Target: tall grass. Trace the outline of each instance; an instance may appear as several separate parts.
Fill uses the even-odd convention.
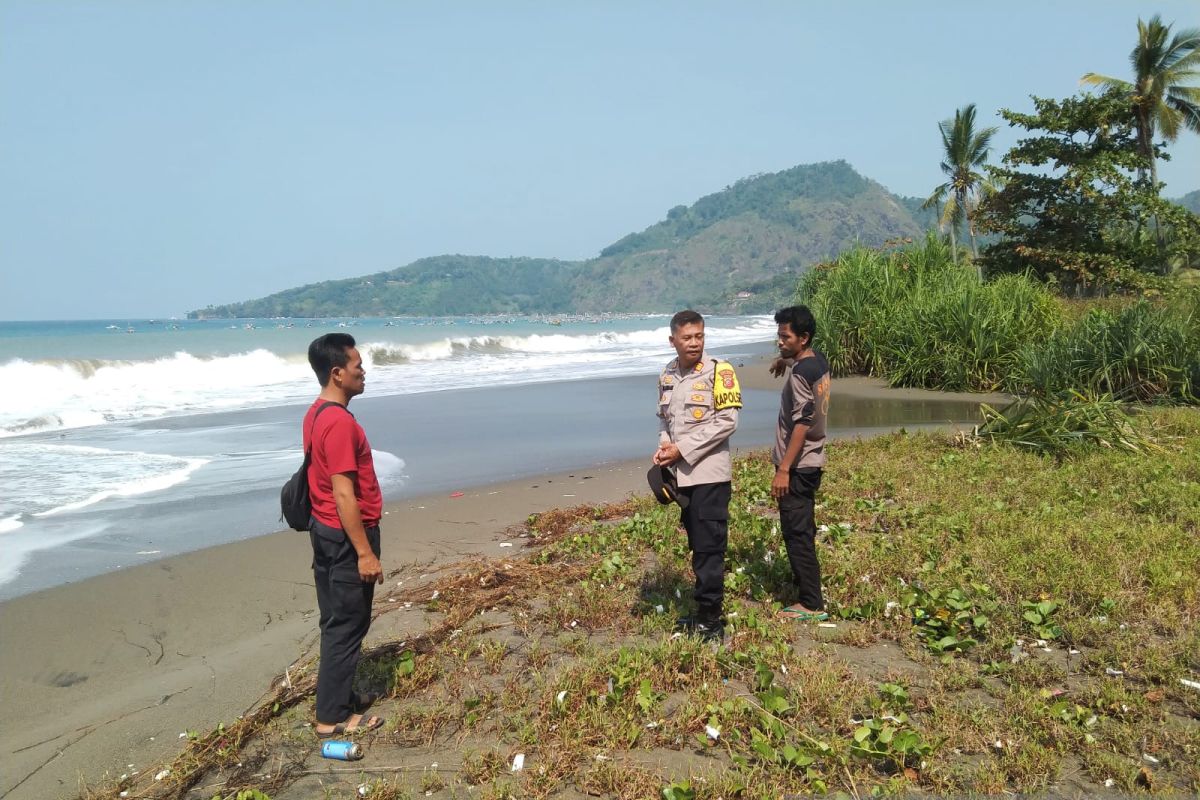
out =
[[[835,375],[866,374],[885,378],[890,384],[953,391],[1005,391],[1030,397],[1063,398],[1075,392],[1092,401],[1109,395],[1117,401],[1196,403],[1200,390],[1200,291],[1183,292],[1169,299],[1100,303],[1083,313],[1056,298],[1045,286],[1026,276],[1008,275],[984,284],[972,269],[954,264],[947,244],[932,233],[924,241],[888,252],[859,247],[810,272],[798,287],[797,298],[811,307],[818,321],[817,347],[825,353]]]
[[[938,236],[930,235],[920,244],[889,252],[858,248],[815,270],[799,287],[798,296],[811,307],[818,321],[817,347],[827,355],[835,375],[870,374],[886,378],[892,385],[954,390],[988,391],[1003,388],[1016,366],[1020,346],[1030,337],[1047,337],[1062,321],[1062,311],[1051,294],[1036,282],[1023,276],[1006,276],[992,283],[982,284],[973,270],[954,264],[948,247]]]
[[[1110,395],[1129,402],[1165,401],[1195,405],[1200,388],[1200,316],[1195,292],[1158,305],[1142,300],[1115,312],[1101,308],[1092,309],[1075,324],[1061,328],[1045,341],[1026,341],[1017,357],[1017,368],[1008,388],[1013,392],[1044,397],[1075,390],[1091,396]]]

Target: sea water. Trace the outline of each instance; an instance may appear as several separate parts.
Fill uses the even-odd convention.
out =
[[[309,341],[324,332],[337,329],[355,335],[368,372],[369,392],[374,396],[448,390],[504,383],[532,383],[576,378],[581,361],[587,363],[589,376],[629,374],[656,368],[663,355],[670,352],[666,316],[608,316],[583,318],[535,317],[415,318],[330,321],[326,320],[94,321],[0,323],[0,380],[5,386],[24,387],[0,397],[0,437],[233,409],[284,405],[313,396],[313,377],[305,356]],[[726,346],[772,339],[775,323],[765,317],[710,318],[708,340]]]
[[[599,317],[487,317],[312,320],[107,320],[0,323],[0,488],[0,598],[162,556],[277,530],[277,488],[299,463],[299,418],[319,390],[305,357],[308,343],[323,332],[344,331],[357,338],[367,372],[367,393],[352,406],[369,433],[385,498],[397,497],[635,455],[642,417],[653,439],[653,390],[619,377],[655,373],[672,353],[666,315],[608,315]],[[709,317],[708,341],[726,353],[765,348],[776,328],[770,317]]]

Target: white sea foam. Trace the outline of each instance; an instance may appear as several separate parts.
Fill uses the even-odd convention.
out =
[[[11,532],[23,527],[23,523],[20,518],[20,515],[14,515],[0,519],[0,534]]]
[[[0,445],[0,484],[6,487],[5,496],[0,501],[0,511],[6,521],[22,516],[40,518],[76,511],[111,498],[136,496],[165,489],[185,481],[209,460],[198,458],[188,458],[141,452],[117,451],[100,448],[37,442],[8,441]]]
[[[171,471],[122,483],[110,488],[98,491],[85,498],[64,504],[48,510],[35,513],[34,517],[45,517],[77,510],[96,504],[113,497],[129,497],[163,490],[187,480],[191,473],[208,462],[204,459],[185,459],[183,466]]]
[[[72,524],[51,532],[39,530],[32,526],[10,532],[5,536],[4,545],[0,550],[0,585],[10,582],[18,576],[23,565],[36,552],[54,549],[70,542],[101,535],[109,528],[109,523],[91,522],[83,524]]]
[[[381,484],[395,487],[403,484],[405,476],[405,460],[387,451],[372,450],[372,458],[377,478]]]

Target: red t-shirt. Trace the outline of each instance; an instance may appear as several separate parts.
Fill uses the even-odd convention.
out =
[[[309,447],[309,435],[312,430],[311,461],[308,476],[313,515],[320,522],[335,529],[342,527],[333,496],[331,476],[335,474],[352,473],[354,488],[364,526],[378,525],[381,519],[382,497],[373,464],[372,452],[364,431],[347,409],[328,407],[313,421],[314,414],[324,401],[318,398],[306,413],[303,424],[303,440],[305,448]]]

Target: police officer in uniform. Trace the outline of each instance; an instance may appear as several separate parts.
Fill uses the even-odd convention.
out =
[[[681,627],[709,641],[721,641],[724,633],[723,606],[724,563],[728,531],[728,507],[731,495],[732,466],[729,439],[738,426],[738,412],[742,405],[740,387],[731,364],[707,356],[704,351],[705,322],[699,313],[685,309],[672,317],[670,341],[678,355],[661,372],[658,389],[659,445],[653,463],[674,469],[682,512],[680,517],[687,532],[695,579],[696,616],[680,620]]]

